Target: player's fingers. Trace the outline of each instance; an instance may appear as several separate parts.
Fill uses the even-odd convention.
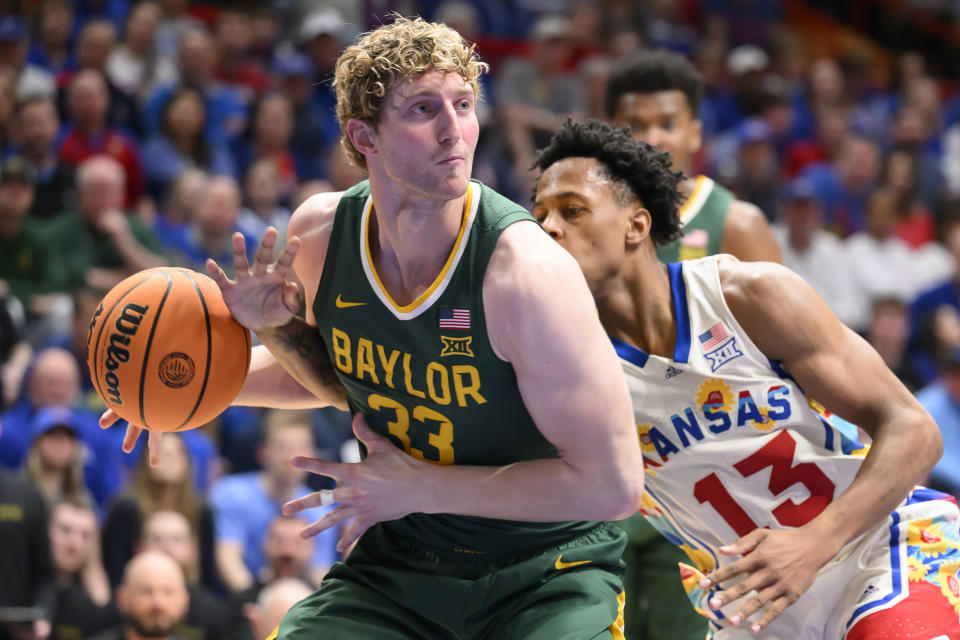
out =
[[[348,519],[354,517],[354,510],[349,507],[339,507],[301,530],[300,534],[301,538],[307,539],[315,536],[319,533],[338,525]]]
[[[768,533],[768,529],[757,529],[742,537],[733,543],[719,547],[718,551],[724,555],[746,555],[753,551],[763,540]]]
[[[297,499],[291,500],[286,503],[282,506],[281,510],[284,515],[292,515],[301,511],[317,507],[325,506],[345,502],[354,495],[345,487],[331,490],[327,489],[317,491]]]
[[[237,232],[232,236],[233,259],[235,275],[238,280],[246,278],[249,274],[249,265],[246,252],[245,240],[241,233]]]
[[[232,285],[231,281],[227,277],[225,273],[213,259],[208,258],[205,265],[208,273],[222,291],[224,291]]]
[[[385,444],[393,448],[387,439],[374,432],[369,426],[364,415],[358,412],[354,416],[352,423],[354,433],[358,440],[365,445],[369,453],[379,450],[381,446]]]
[[[367,529],[375,523],[372,522],[355,520],[345,527],[336,547],[337,552],[344,555],[359,539]]]
[[[738,611],[734,615],[729,618],[731,624],[738,625],[743,621],[748,619],[771,601],[776,598],[782,593],[782,590],[777,584],[769,585],[769,579],[765,588],[756,585],[753,589],[757,592],[740,606]]]
[[[291,459],[290,463],[292,467],[306,470],[312,473],[326,476],[338,480],[342,475],[344,463],[336,463],[316,458],[302,456],[298,456]]]
[[[163,435],[162,432],[156,431],[149,431],[147,445],[148,446],[149,460],[151,466],[155,467],[160,464],[162,443],[161,445]]]
[[[133,424],[129,424],[124,437],[122,445],[122,450],[127,453],[131,453],[142,430],[142,428]]]
[[[283,305],[292,313],[297,314],[304,305],[304,296],[302,286],[297,282],[284,281],[281,293]]]
[[[253,271],[253,275],[261,275],[266,273],[272,261],[275,243],[278,235],[276,229],[272,226],[267,228],[255,254]]]
[[[102,429],[108,429],[121,419],[119,415],[112,409],[109,408],[102,413],[99,419],[99,424]]]
[[[782,596],[772,602],[759,620],[751,625],[751,631],[756,634],[766,627],[791,604],[791,600],[786,596]]]
[[[701,579],[700,584],[701,588],[708,589],[718,585],[732,577],[735,577],[744,571],[742,560],[724,566],[708,574]]]
[[[772,580],[768,571],[758,571],[753,573],[737,584],[718,593],[711,597],[709,604],[713,609],[718,610],[723,606],[740,598],[752,590],[758,588],[765,586]],[[747,567],[733,575],[745,572],[749,572],[751,568]],[[725,577],[717,582],[725,581]]]
[[[300,247],[300,238],[296,237],[289,238],[286,245],[278,258],[273,272],[277,274],[283,278],[292,266]]]

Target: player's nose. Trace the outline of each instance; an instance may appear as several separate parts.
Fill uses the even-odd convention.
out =
[[[559,241],[561,238],[562,233],[560,225],[558,223],[558,215],[551,211],[539,222],[545,231],[549,234],[552,239]]]
[[[443,108],[437,115],[438,132],[438,138],[441,143],[448,144],[455,143],[459,141],[461,137],[461,132],[460,125],[454,105],[450,104],[445,104]]]

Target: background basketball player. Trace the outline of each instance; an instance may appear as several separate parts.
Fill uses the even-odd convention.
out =
[[[671,153],[673,169],[683,172],[684,177],[679,186],[683,199],[678,214],[683,235],[656,247],[658,255],[663,262],[674,262],[727,252],[743,260],[782,261],[780,252],[765,215],[753,204],[735,199],[732,193],[706,176],[691,176],[692,159],[704,143],[699,113],[704,91],[704,82],[698,71],[682,56],[668,51],[646,51],[624,58],[615,66],[608,81],[606,103],[608,117],[617,124],[629,126],[633,137]],[[626,630],[628,638],[654,640],[700,640],[706,631],[706,625],[683,605],[686,597],[675,581],[675,565],[683,557],[639,515],[620,522],[630,538],[624,558],[627,564]]]
[[[750,620],[750,630],[768,638],[879,638],[890,628],[899,640],[960,637],[958,578],[960,547],[957,506],[951,498],[916,486],[938,459],[942,447],[936,424],[864,341],[840,323],[807,283],[780,265],[714,257],[663,266],[654,245],[671,241],[678,233],[676,174],[669,170],[669,156],[631,139],[627,131],[596,120],[562,127],[536,160],[541,172],[533,210],[547,231],[578,259],[594,295],[604,327],[613,338],[630,383],[647,474],[644,511],[667,537],[684,549],[697,567],[683,568],[684,584],[698,610],[711,619],[717,638],[752,637],[740,624]],[[828,409],[861,426],[874,438],[869,451],[834,427]]]

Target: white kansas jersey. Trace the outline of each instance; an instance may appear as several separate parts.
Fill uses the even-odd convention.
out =
[[[832,415],[807,397],[780,364],[769,360],[750,339],[726,304],[720,287],[717,256],[668,265],[677,330],[673,359],[656,356],[614,339],[630,390],[644,458],[646,490],[642,510],[654,526],[689,555],[697,569],[684,568],[684,583],[698,611],[712,619],[716,630],[726,627],[723,613],[709,611],[697,583],[701,575],[738,558],[720,555],[717,549],[760,527],[779,529],[800,527],[814,518],[851,484],[868,449],[856,441],[856,428]],[[824,568],[810,592],[778,618],[762,637],[842,637],[833,634],[821,635],[827,617],[838,633],[877,608],[892,605],[905,590],[905,577],[890,572],[891,566],[906,564],[905,551],[895,549],[899,536],[888,521],[850,543]],[[867,554],[882,566],[860,600],[861,590],[845,596],[852,576],[845,570],[835,573],[840,591],[817,589],[830,580],[823,574],[859,554],[858,546],[881,545]],[[804,633],[805,620],[819,629]],[[775,628],[790,625],[782,635]]]

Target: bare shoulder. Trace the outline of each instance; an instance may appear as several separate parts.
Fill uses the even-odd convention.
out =
[[[718,274],[723,295],[731,309],[736,313],[735,307],[762,301],[788,294],[805,283],[799,276],[783,265],[772,262],[744,262],[731,255],[722,255],[717,258]]]
[[[329,238],[336,212],[343,192],[328,192],[313,195],[303,202],[292,214],[288,229],[288,237],[299,236],[304,246],[310,245],[323,239],[324,248]]]
[[[483,302],[491,344],[499,357],[512,362],[517,349],[531,337],[525,334],[528,327],[536,327],[548,317],[571,307],[592,305],[582,273],[574,258],[555,242],[534,221],[513,223],[501,233],[488,265],[483,283]]]
[[[287,233],[288,240],[294,237],[300,237],[301,246],[293,264],[294,272],[304,288],[308,321],[312,321],[312,302],[320,280],[328,248],[336,212],[343,192],[327,192],[313,195],[302,203],[292,214]]]
[[[768,220],[763,211],[754,204],[739,200],[733,200],[728,208],[724,229],[723,251],[735,255],[743,260],[754,261],[782,262],[782,257]]]
[[[514,295],[529,288],[540,290],[572,273],[580,274],[579,267],[571,255],[553,240],[533,221],[523,221],[512,224],[501,233],[489,262],[484,281],[484,299],[504,294]]]

